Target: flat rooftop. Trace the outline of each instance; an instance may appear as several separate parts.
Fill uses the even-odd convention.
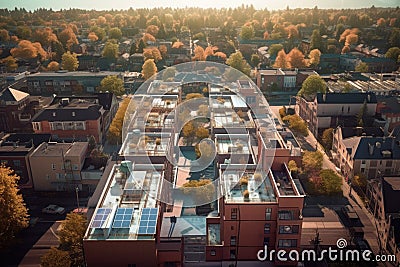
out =
[[[119,164],[114,165],[108,178],[99,202],[89,224],[85,239],[101,240],[118,239],[154,239],[156,231],[157,224],[160,214],[157,202],[157,198],[160,193],[160,189],[163,178],[163,165],[132,164],[130,161],[124,161]]]
[[[88,143],[89,142],[62,143],[51,142],[47,143],[43,143],[38,147],[35,150],[31,155],[31,157],[49,157],[62,156],[66,157],[70,156],[70,157],[83,155],[82,154],[86,151]]]
[[[59,71],[57,72],[40,72],[28,75],[27,77],[28,79],[38,77],[45,77],[43,78],[52,77],[54,78],[59,77],[103,77],[113,75],[119,76],[122,73],[120,72],[102,71],[98,72],[80,71],[75,71],[71,72],[65,71]]]

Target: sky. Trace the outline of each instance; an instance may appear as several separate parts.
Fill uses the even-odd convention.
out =
[[[374,5],[377,7],[395,7],[400,5],[400,0],[312,0],[251,0],[247,1],[241,0],[200,0],[196,1],[180,0],[0,0],[0,8],[14,9],[15,7],[22,8],[29,10],[33,10],[39,8],[51,8],[55,10],[72,8],[91,9],[101,10],[138,8],[169,7],[177,8],[178,7],[202,7],[206,8],[213,7],[217,8],[228,7],[236,7],[243,4],[248,5],[252,4],[257,9],[262,9],[266,8],[270,10],[283,9],[288,6],[291,8],[311,8],[315,6],[319,8],[359,8],[370,7]]]

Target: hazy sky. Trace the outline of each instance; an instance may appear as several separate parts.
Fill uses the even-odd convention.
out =
[[[373,5],[377,7],[394,7],[400,5],[400,0],[312,0],[252,0],[248,1],[240,0],[199,0],[195,1],[181,0],[0,0],[0,8],[7,8],[12,9],[15,7],[23,7],[29,10],[33,10],[40,7],[51,8],[54,10],[69,8],[96,9],[96,10],[115,9],[121,9],[150,7],[191,7],[195,6],[220,8],[223,7],[236,7],[245,4],[253,4],[256,9],[267,8],[270,10],[275,9],[282,9],[289,5],[290,8],[301,7],[313,7],[317,5],[320,8],[356,8],[369,7]]]

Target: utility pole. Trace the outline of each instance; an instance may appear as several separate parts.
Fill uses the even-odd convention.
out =
[[[79,198],[78,191],[79,193],[79,189],[77,185],[75,189],[76,194],[76,198],[77,202],[78,214],[80,211]]]

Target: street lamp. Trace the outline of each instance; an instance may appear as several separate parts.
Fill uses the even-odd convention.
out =
[[[78,185],[75,189],[76,194],[76,198],[77,202],[78,212],[80,212],[79,199],[79,195],[78,194],[79,190]]]

